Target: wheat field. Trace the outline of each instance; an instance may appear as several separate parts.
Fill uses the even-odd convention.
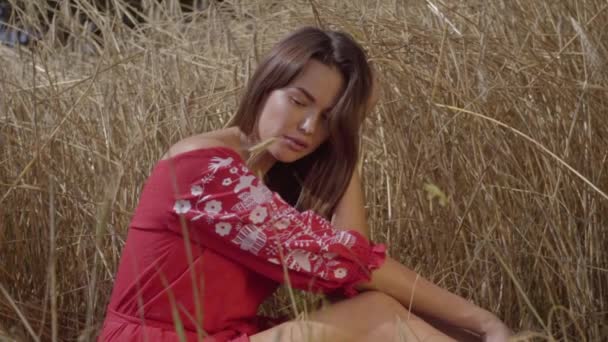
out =
[[[169,146],[183,137],[224,126],[234,112],[241,90],[264,52],[282,35],[305,24],[348,31],[364,46],[379,75],[382,92],[379,104],[366,120],[361,163],[373,240],[389,244],[389,253],[424,276],[498,314],[525,341],[600,341],[608,339],[608,202],[608,3],[602,0],[523,1],[437,0],[320,1],[316,0],[195,1],[195,12],[176,0],[108,1],[9,1],[15,8],[8,26],[25,28],[37,38],[37,43],[0,49],[0,339],[23,341],[92,341],[102,321],[129,221],[147,174]],[[266,314],[287,314],[315,299],[300,293],[294,304],[281,292],[262,306]]]

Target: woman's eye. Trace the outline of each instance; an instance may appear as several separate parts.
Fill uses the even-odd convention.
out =
[[[304,103],[297,100],[297,99],[293,97],[289,98],[291,99],[291,102],[298,106],[304,106]]]

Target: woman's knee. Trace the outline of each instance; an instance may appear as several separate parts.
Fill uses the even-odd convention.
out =
[[[345,342],[358,341],[357,337],[344,330],[334,326],[319,322],[298,320],[283,323],[275,327],[249,337],[251,342],[271,342],[280,341],[303,342],[315,341],[324,342]]]
[[[376,322],[366,335],[365,341],[395,341],[399,340],[414,341],[428,341],[429,339],[433,341],[452,341],[448,337],[411,312],[399,302],[390,296],[381,292],[373,291],[369,291],[356,296],[363,302],[359,303],[368,310],[369,314]]]
[[[311,314],[310,317],[313,320],[324,322],[340,326],[347,325],[359,331],[369,331],[378,327],[387,322],[392,322],[399,318],[403,320],[408,319],[410,315],[405,307],[400,303],[389,295],[376,291],[369,291],[358,294],[354,297],[337,302]]]
[[[408,310],[402,304],[392,297],[382,292],[376,291],[369,291],[361,293],[357,296],[360,300],[364,302],[364,307],[368,310],[379,313],[382,312],[386,313],[388,315],[393,316],[392,318],[398,317],[402,319],[406,319],[409,315]]]
[[[414,317],[407,310],[403,305],[393,298],[381,292],[371,291],[366,291],[354,297],[337,302],[310,314],[307,318],[313,321],[321,322],[351,333],[357,336],[366,336],[373,332],[375,336],[393,336],[397,328],[397,322],[404,321]],[[373,341],[375,339],[363,339]],[[393,339],[381,339],[389,341]]]

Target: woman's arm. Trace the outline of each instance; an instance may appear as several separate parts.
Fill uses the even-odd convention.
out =
[[[339,229],[351,229],[359,232],[369,239],[370,237],[370,230],[367,221],[366,213],[364,205],[365,201],[362,189],[362,184],[359,172],[355,170],[344,194],[338,203],[331,221],[333,226]],[[368,113],[372,111],[380,97],[380,87],[376,70],[372,66],[372,81],[373,83],[368,104],[366,110]]]
[[[441,320],[454,326],[472,331],[482,335],[487,333],[493,329],[503,329],[507,335],[509,330],[498,320],[496,316],[485,310],[456,295],[433,284],[405,266],[387,256],[385,263],[378,269],[373,271],[371,281],[360,285],[359,290],[374,290],[382,292],[395,298],[407,308],[429,317]],[[344,195],[337,207],[332,220],[332,224],[339,229],[355,229],[369,239],[369,227],[367,223],[360,175],[355,171]]]
[[[372,278],[369,282],[359,285],[359,290],[374,290],[382,292],[393,297],[409,309],[464,329],[470,330],[486,337],[487,341],[501,341],[510,335],[510,330],[495,315],[456,295],[433,284],[402,264],[387,256],[383,265],[372,273]],[[364,206],[365,202],[362,189],[361,179],[356,169],[345,192],[338,205],[332,219],[332,224],[339,229],[353,229],[358,231],[369,239],[369,227]],[[380,89],[376,71],[373,69],[373,89],[367,109],[369,113],[377,103],[380,96]]]
[[[326,219],[310,210],[300,212],[283,200],[280,195],[271,191],[253,174],[239,154],[230,147],[216,145],[208,148],[200,148],[179,154],[161,163],[155,170],[154,179],[159,180],[149,196],[165,195],[160,206],[167,212],[165,221],[169,229],[241,265],[277,282],[289,282],[294,288],[331,293],[339,289],[348,294],[355,293],[354,285],[370,279],[371,270],[378,268],[385,258],[383,246],[374,245],[358,232],[337,230]]]
[[[366,214],[364,206],[364,197],[362,189],[361,179],[357,171],[355,170],[344,194],[338,203],[333,215],[331,223],[335,227],[339,229],[347,229],[356,230],[369,239],[370,235],[370,231],[367,222]]]
[[[495,315],[452,293],[433,284],[416,273],[388,256],[383,265],[372,273],[372,278],[370,282],[360,284],[358,288],[362,290],[374,290],[382,292],[393,297],[409,309],[427,315],[458,327],[470,330],[486,337],[486,341],[495,340],[500,341],[509,336],[510,331]]]

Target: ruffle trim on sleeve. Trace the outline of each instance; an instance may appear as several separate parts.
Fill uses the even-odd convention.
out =
[[[347,285],[344,289],[344,295],[349,298],[357,295],[360,292],[355,288],[359,284],[371,280],[371,275],[372,271],[377,269],[383,264],[386,259],[386,251],[387,249],[385,244],[374,244],[370,250],[369,260],[366,266],[366,270],[363,272],[364,276],[355,282]]]

